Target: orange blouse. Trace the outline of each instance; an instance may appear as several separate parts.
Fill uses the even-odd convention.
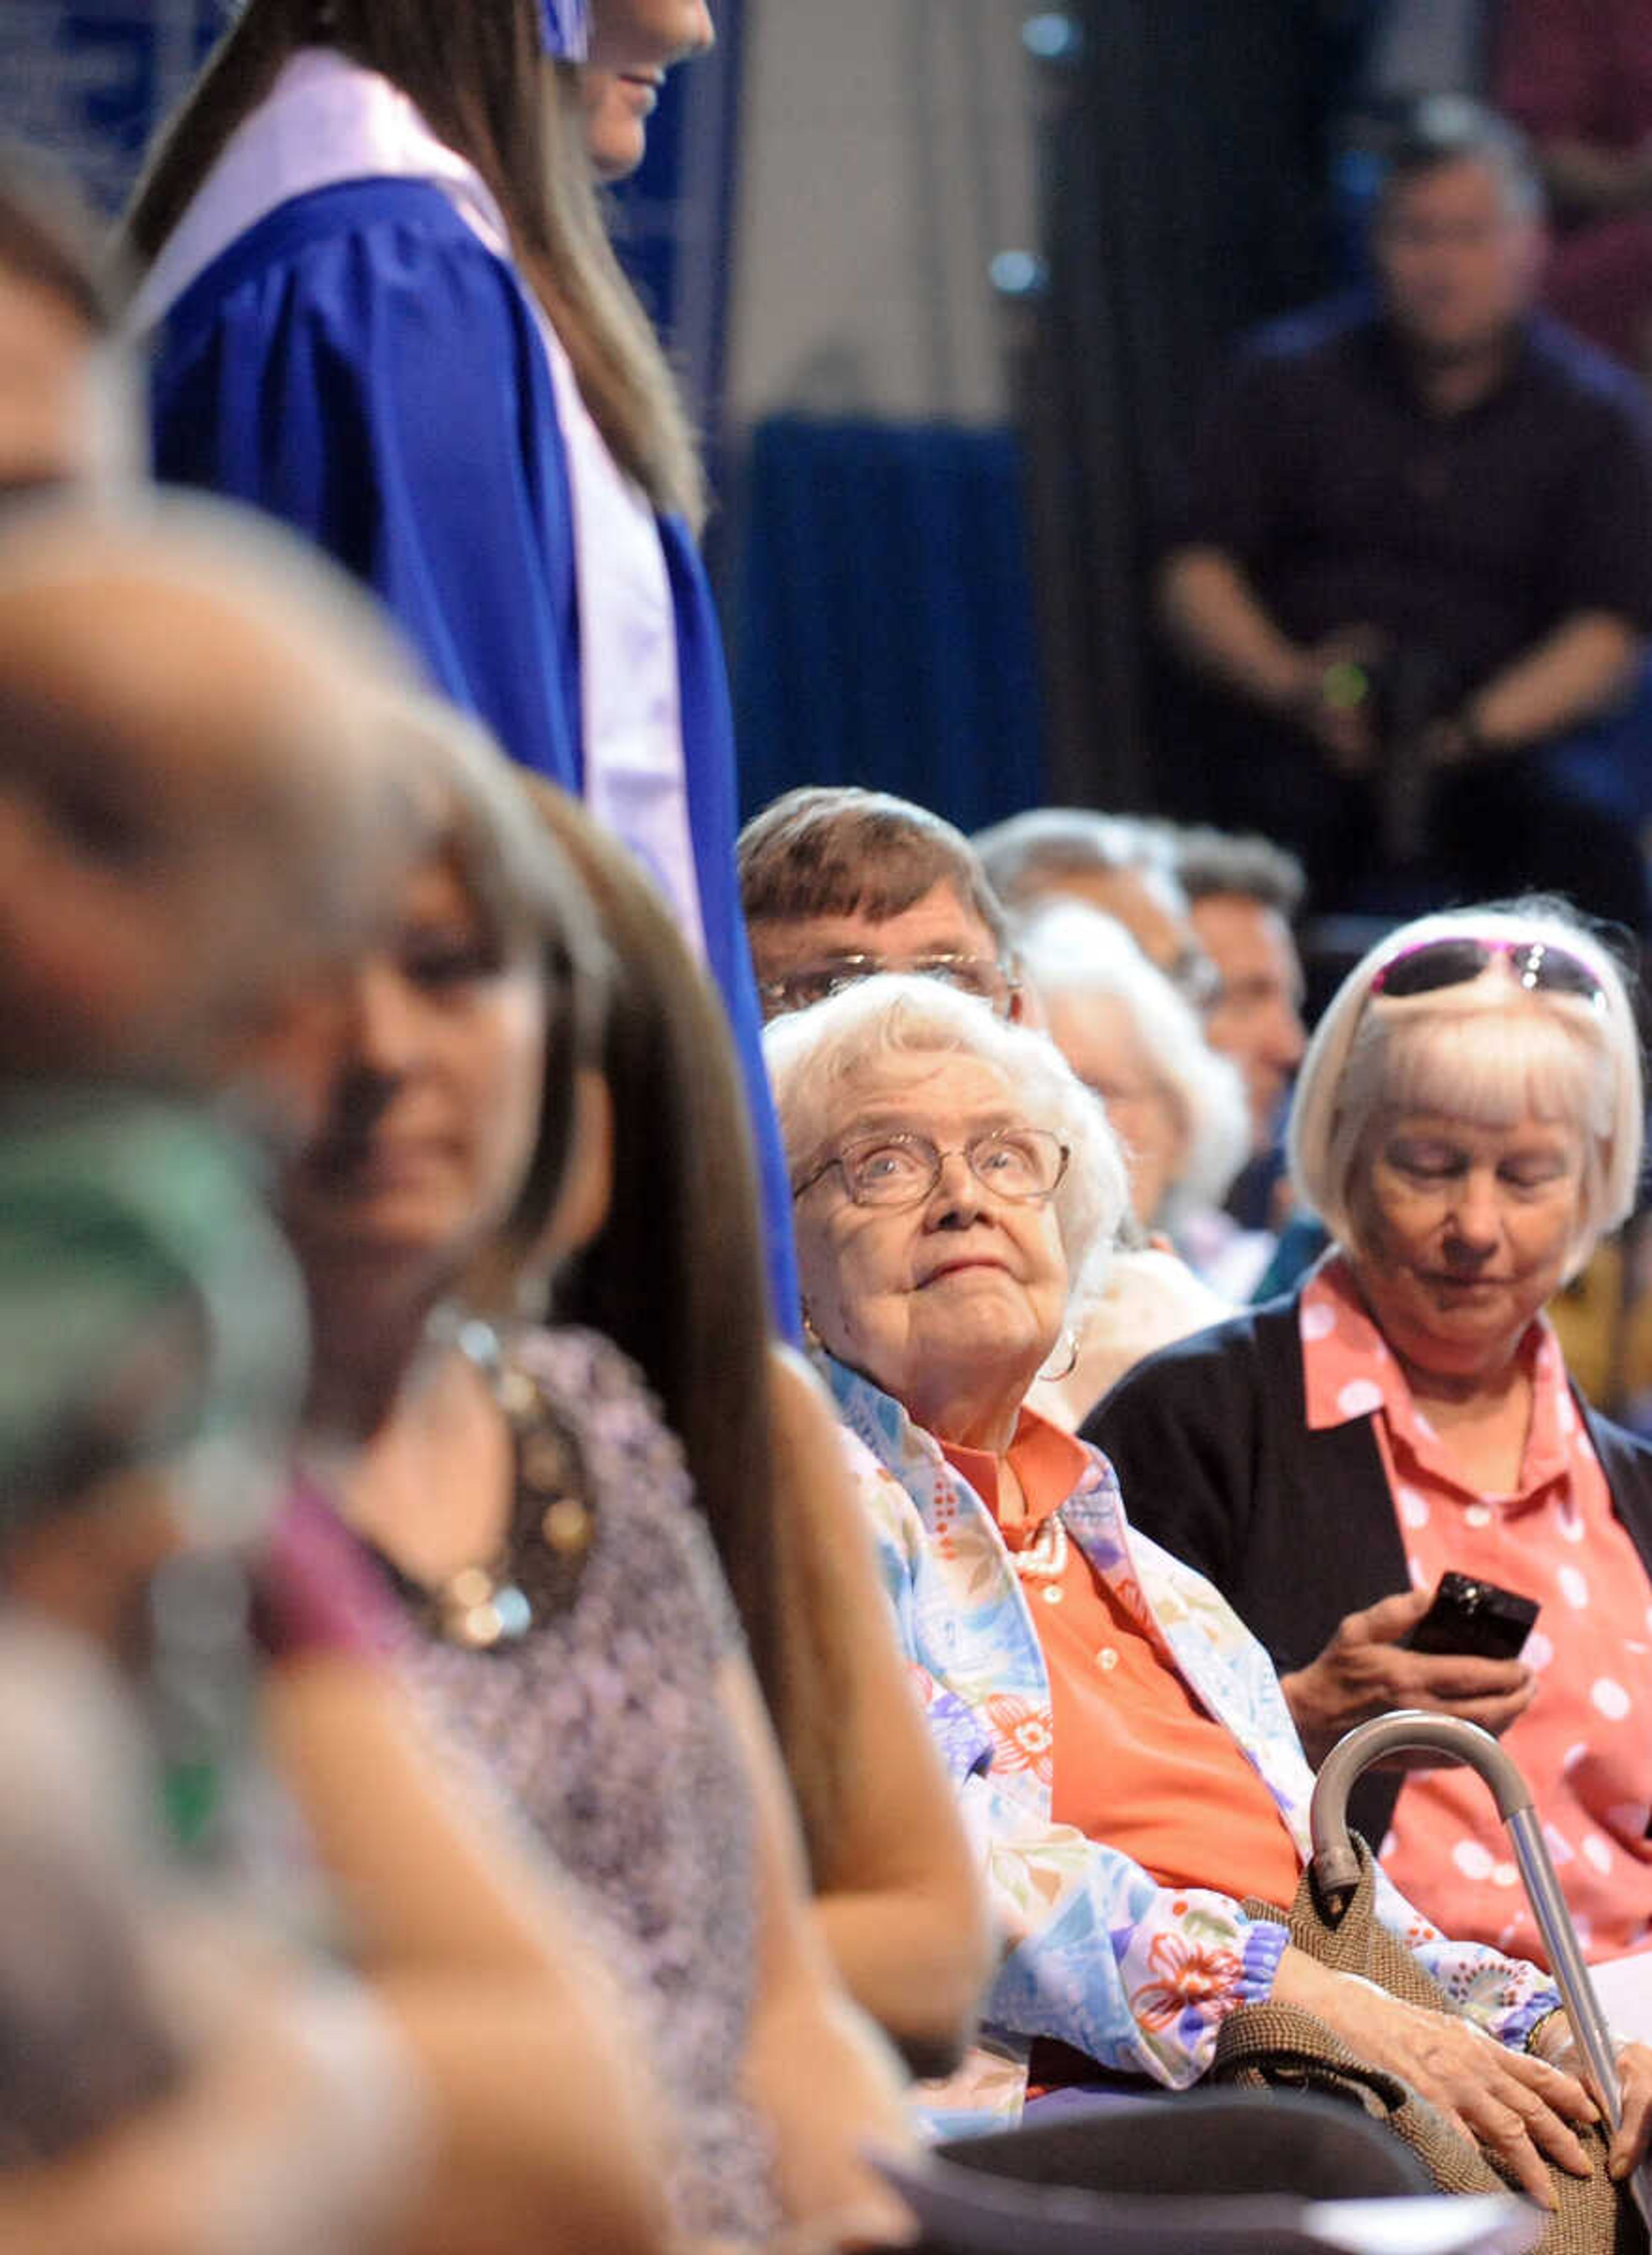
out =
[[[1652,1586],[1628,1534],[1614,1515],[1607,1484],[1571,1394],[1558,1344],[1546,1320],[1536,1321],[1523,1345],[1532,1376],[1532,1415],[1516,1489],[1507,1496],[1485,1496],[1466,1485],[1366,1309],[1345,1261],[1332,1255],[1304,1287],[1299,1312],[1309,1426],[1318,1430],[1371,1413],[1415,1587],[1432,1587],[1446,1570],[1487,1579],[1538,1600],[1543,1609],[1522,1657],[1540,1676],[1537,1696],[1501,1741],[1531,1784],[1549,1846],[1586,1956],[1603,1958],[1652,1946]],[[1546,1963],[1504,1830],[1487,1788],[1471,1771],[1458,1767],[1409,1774],[1381,1856],[1394,1885],[1447,1932]]]
[[[1076,1486],[1087,1458],[1075,1437],[1025,1409],[1007,1458],[1026,1502],[1025,1519],[1007,1521],[1002,1513],[998,1460],[986,1452],[945,1446],[946,1458],[991,1510],[1020,1572],[1050,1678],[1054,1740],[1051,1817],[1124,1852],[1167,1886],[1203,1886],[1288,1906],[1301,1868],[1294,1841],[1267,1787],[1226,1726],[1205,1711],[1148,1625],[1131,1617],[1093,1570],[1055,1514]]]

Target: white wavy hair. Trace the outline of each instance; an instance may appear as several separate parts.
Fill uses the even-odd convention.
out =
[[[1641,1059],[1634,1010],[1622,971],[1597,935],[1558,902],[1535,897],[1419,917],[1387,937],[1349,973],[1318,1025],[1297,1078],[1288,1132],[1292,1183],[1340,1244],[1355,1243],[1350,1199],[1367,1128],[1378,1111],[1389,1107],[1438,1113],[1483,1127],[1507,1128],[1529,1114],[1572,1125],[1583,1137],[1586,1161],[1568,1273],[1578,1273],[1601,1236],[1624,1221],[1633,1208],[1641,1168],[1644,1127]],[[1520,985],[1501,957],[1471,981],[1405,998],[1372,993],[1372,981],[1395,960],[1432,941],[1466,939],[1544,944],[1577,958],[1598,980],[1602,1001]]]
[[[1017,932],[1017,952],[1030,979],[1044,1000],[1082,1005],[1086,997],[1101,995],[1117,1000],[1128,1012],[1141,1053],[1178,1111],[1186,1131],[1182,1166],[1149,1224],[1173,1228],[1192,1210],[1220,1204],[1250,1154],[1252,1132],[1243,1079],[1233,1061],[1211,1049],[1193,1009],[1114,919],[1076,900],[1054,899],[1031,915]]]
[[[764,1052],[791,1175],[804,1176],[855,1128],[856,1085],[863,1073],[892,1058],[965,1057],[980,1061],[1001,1075],[1029,1125],[1057,1135],[1070,1151],[1068,1164],[1052,1202],[1069,1280],[1066,1320],[1072,1323],[1100,1291],[1121,1223],[1129,1208],[1125,1159],[1100,1101],[1081,1084],[1048,1035],[1001,1020],[987,1002],[926,977],[882,973],[765,1027]]]

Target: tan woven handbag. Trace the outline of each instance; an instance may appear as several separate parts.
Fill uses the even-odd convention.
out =
[[[1234,2086],[1313,2092],[1346,2100],[1386,2125],[1413,2150],[1443,2192],[1495,2193],[1510,2182],[1402,2079],[1359,2060],[1325,2023],[1299,2008],[1265,2003],[1240,2007],[1222,2024],[1211,2078]],[[1251,1916],[1285,1921],[1295,1945],[1333,1970],[1358,1975],[1407,2002],[1438,2011],[1452,2011],[1451,2001],[1410,1953],[1374,1915],[1372,1858],[1367,1844],[1357,1838],[1360,1881],[1341,1915],[1333,1920],[1318,1899],[1305,1871],[1290,1911],[1254,1900],[1243,1906]],[[1648,2239],[1634,2202],[1606,2175],[1606,2135],[1598,2127],[1578,2132],[1598,2165],[1586,2181],[1551,2167],[1550,2176],[1560,2205],[1540,2244],[1539,2255],[1644,2255]]]

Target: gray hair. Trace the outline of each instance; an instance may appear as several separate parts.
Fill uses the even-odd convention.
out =
[[[1306,889],[1303,866],[1294,854],[1260,834],[1227,832],[1205,825],[1177,830],[1171,834],[1177,872],[1190,903],[1220,896],[1235,896],[1277,912],[1289,923],[1297,915]]]
[[[1568,1121],[1584,1136],[1585,1158],[1578,1227],[1571,1248],[1570,1274],[1582,1268],[1600,1237],[1628,1217],[1639,1184],[1644,1130],[1641,1061],[1634,1011],[1623,974],[1606,946],[1560,902],[1532,898],[1420,917],[1389,935],[1348,974],[1316,1029],[1297,1083],[1288,1134],[1292,1183],[1340,1243],[1352,1242],[1351,1194],[1367,1129],[1384,1105],[1431,1110],[1487,1126],[1508,1127],[1529,1112]],[[1373,981],[1395,960],[1432,941],[1466,939],[1545,944],[1578,959],[1599,981],[1602,1001],[1519,986],[1497,962],[1473,981],[1400,999],[1372,992]]]
[[[1410,185],[1449,165],[1469,161],[1483,165],[1497,176],[1509,214],[1522,219],[1540,218],[1546,205],[1542,176],[1526,135],[1508,119],[1466,95],[1451,92],[1422,95],[1402,122],[1383,155],[1374,218],[1379,231],[1391,215],[1394,204]]]
[[[1017,947],[1029,977],[1046,1001],[1103,995],[1115,999],[1127,1008],[1142,1052],[1181,1113],[1187,1135],[1185,1161],[1157,1214],[1143,1219],[1173,1228],[1191,1210],[1220,1204],[1250,1154],[1252,1135],[1243,1081],[1233,1062],[1212,1050],[1190,1005],[1115,920],[1079,901],[1057,898],[1037,910],[1021,931]]]
[[[1100,1101],[1080,1083],[1048,1036],[1002,1021],[986,1001],[921,976],[880,974],[767,1026],[763,1049],[792,1174],[805,1173],[847,1123],[833,1115],[861,1072],[889,1058],[929,1056],[971,1057],[998,1072],[1024,1107],[1029,1124],[1056,1134],[1070,1150],[1067,1168],[1052,1203],[1069,1275],[1068,1319],[1072,1321],[1097,1294],[1129,1199],[1125,1161]]]
[[[1048,881],[1096,872],[1133,872],[1142,876],[1171,911],[1184,914],[1186,903],[1177,875],[1169,833],[1160,826],[1132,817],[1065,808],[1044,808],[1020,813],[977,833],[971,843],[998,898],[1012,906],[1024,904],[1035,895],[1053,888]]]

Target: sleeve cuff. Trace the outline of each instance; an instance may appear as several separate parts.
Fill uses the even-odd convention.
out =
[[[1510,2048],[1531,2051],[1533,2037],[1542,2024],[1564,2010],[1557,1991],[1546,1986],[1534,1994],[1505,2021],[1500,2034],[1501,2041]]]
[[[1245,1940],[1241,1974],[1235,2004],[1252,2004],[1266,2001],[1271,1994],[1280,1961],[1290,1938],[1286,1926],[1269,1921],[1255,1921],[1249,1926]]]

